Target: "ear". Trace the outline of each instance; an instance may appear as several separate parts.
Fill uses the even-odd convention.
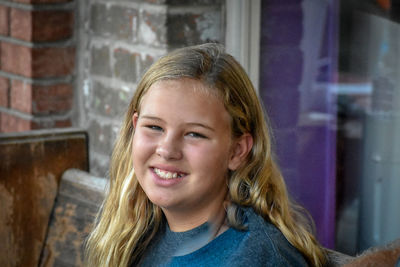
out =
[[[132,118],[133,126],[134,130],[136,127],[139,116],[137,112],[135,112]]]
[[[228,167],[232,171],[237,169],[244,161],[252,148],[253,144],[253,137],[248,133],[246,133],[234,141],[232,152],[229,162]]]

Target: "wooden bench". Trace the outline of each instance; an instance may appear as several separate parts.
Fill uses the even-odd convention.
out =
[[[50,221],[48,233],[42,253],[40,266],[83,266],[83,245],[86,238],[90,231],[97,212],[102,202],[107,181],[106,179],[95,177],[86,172],[75,169],[68,169],[63,175],[61,180],[59,192],[55,203],[53,213]]]
[[[56,130],[52,129],[10,134],[0,134],[0,201],[1,205],[0,212],[0,266],[38,266],[48,229],[48,224],[62,175],[69,167],[89,171],[88,152],[87,146],[88,140],[86,132],[78,129],[64,129]]]

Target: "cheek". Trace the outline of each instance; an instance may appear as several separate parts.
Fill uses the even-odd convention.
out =
[[[135,170],[136,169],[140,168],[153,153],[155,150],[155,145],[154,141],[151,140],[139,132],[138,132],[134,134],[132,142],[132,158],[134,166]]]
[[[228,155],[228,151],[225,146],[215,145],[207,146],[191,147],[187,149],[186,154],[190,161],[194,165],[199,169],[210,174],[212,173],[221,175],[225,175],[228,171],[228,162],[229,160]]]

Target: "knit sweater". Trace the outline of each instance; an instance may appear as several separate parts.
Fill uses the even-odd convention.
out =
[[[247,267],[270,266],[307,266],[305,259],[299,251],[291,245],[279,230],[271,223],[265,220],[254,212],[252,208],[242,208],[242,218],[247,230],[239,230],[230,228],[208,243],[210,232],[210,225],[206,223],[186,232],[172,232],[166,223],[157,234],[143,256],[140,266],[146,267],[153,266],[173,267],[182,266],[242,266]]]

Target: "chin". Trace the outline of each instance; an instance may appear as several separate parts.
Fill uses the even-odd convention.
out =
[[[153,204],[158,206],[161,208],[169,208],[175,206],[177,203],[171,199],[166,198],[168,197],[163,197],[158,195],[154,196],[155,195],[148,195],[148,197]]]

